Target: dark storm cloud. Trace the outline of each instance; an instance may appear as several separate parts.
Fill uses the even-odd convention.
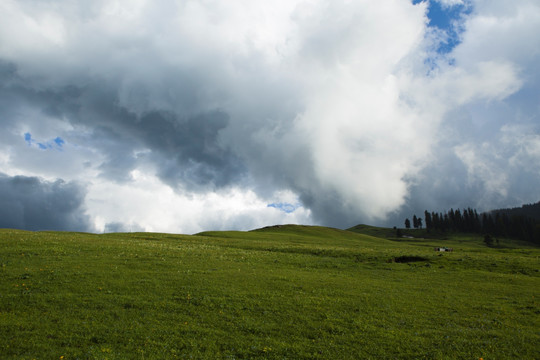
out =
[[[215,111],[183,119],[172,113],[154,112],[142,116],[134,129],[141,137],[147,147],[164,159],[162,163],[156,158],[159,167],[158,176],[165,182],[173,187],[178,186],[179,182],[191,189],[203,189],[209,185],[219,188],[239,181],[246,170],[240,161],[231,151],[219,143],[219,132],[227,127],[229,120],[226,113],[219,111]]]
[[[80,105],[77,101],[81,93],[80,89],[73,85],[66,85],[59,87],[50,88],[41,86],[23,78],[18,73],[17,66],[10,62],[4,61],[0,58],[0,103],[2,106],[0,108],[0,123],[4,126],[10,126],[20,119],[21,110],[28,108],[34,108],[46,115],[60,118],[63,116],[71,116],[79,111]],[[32,119],[24,119],[31,123],[40,120]]]
[[[15,228],[29,230],[54,230],[77,231],[92,231],[88,216],[84,213],[84,205],[85,189],[75,183],[59,180],[51,182],[34,177],[18,176],[11,177],[0,173],[0,228]]]
[[[359,212],[357,204],[354,206],[348,205],[348,201],[337,191],[326,191],[314,189],[313,192],[300,191],[300,199],[304,205],[312,211],[313,220],[317,223],[339,228],[349,228],[369,218],[368,210],[364,213]]]
[[[107,106],[98,106],[86,110],[99,113],[95,116],[101,119],[92,123],[90,115],[84,124],[89,127],[95,127],[90,142],[105,153],[106,161],[99,167],[103,171],[102,176],[117,180],[127,177],[129,171],[136,167],[138,161],[150,161],[157,169],[158,177],[173,188],[181,188],[192,191],[203,191],[227,186],[241,178],[245,170],[236,156],[226,147],[219,143],[219,133],[228,125],[228,116],[224,113],[216,110],[187,117],[170,112],[157,110],[137,115],[131,113],[125,109],[110,105],[110,111],[106,112]],[[137,151],[142,152],[140,156],[135,155]]]
[[[152,110],[138,114],[121,105],[113,84],[101,83],[89,83],[82,86],[70,85],[45,89],[18,75],[16,66],[3,62],[1,68],[0,76],[4,79],[1,89],[6,109],[15,112],[17,107],[26,107],[35,108],[47,116],[62,119],[76,126],[83,126],[88,132],[85,145],[93,148],[104,155],[104,161],[99,167],[102,176],[115,181],[129,181],[129,172],[137,166],[139,161],[150,161],[157,169],[157,175],[166,183],[174,188],[181,188],[192,191],[200,191],[224,187],[241,179],[245,171],[239,159],[227,147],[220,143],[220,131],[227,127],[229,120],[228,115],[222,111],[212,110],[187,115],[160,110]],[[13,117],[5,116],[3,121],[8,121]],[[146,155],[138,157],[136,152],[141,152]]]

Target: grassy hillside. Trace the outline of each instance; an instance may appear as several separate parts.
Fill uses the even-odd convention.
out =
[[[395,229],[379,227],[372,226],[363,224],[359,224],[346,230],[362,234],[378,237],[383,238],[396,238],[396,231]]]
[[[449,247],[453,244],[460,244],[464,243],[473,246],[476,244],[483,247],[485,244],[481,240],[484,238],[480,234],[455,232],[452,231],[442,232],[434,230],[429,231],[424,228],[420,229],[409,229],[399,228],[403,237],[397,237],[397,230],[395,229],[360,224],[346,230],[354,233],[378,237],[395,241],[410,243],[415,243],[429,241],[438,244],[437,246],[445,246]],[[494,247],[503,248],[538,248],[537,244],[533,242],[511,238],[499,237],[494,238],[498,241],[494,242]]]
[[[449,239],[454,253],[438,253],[432,250],[441,241],[420,239],[397,241],[335,229],[289,225],[244,232],[206,232],[192,236],[144,233],[94,235],[75,233],[0,230],[0,359],[161,359],[165,358],[222,359],[346,359],[370,358],[417,359],[540,358],[540,314],[537,300],[540,294],[539,262],[540,250],[535,248],[486,248],[480,238]]]

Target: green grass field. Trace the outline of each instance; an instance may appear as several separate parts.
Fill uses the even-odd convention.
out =
[[[537,303],[540,293],[540,249],[505,240],[496,248],[487,248],[479,237],[461,235],[444,240],[414,239],[389,239],[323,227],[279,226],[248,232],[207,232],[192,236],[150,233],[96,234],[0,230],[0,359],[463,359],[540,359],[540,310]],[[453,247],[453,252],[439,253],[432,250],[436,246]]]

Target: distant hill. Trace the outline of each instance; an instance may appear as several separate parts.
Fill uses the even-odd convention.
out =
[[[372,226],[370,225],[360,224],[347,229],[345,230],[349,231],[379,238],[390,239],[394,240],[400,238],[408,239],[411,238],[421,238],[439,240],[448,238],[448,234],[444,233],[434,232],[429,233],[425,228],[419,229],[406,229],[400,228],[398,236],[398,229],[394,228],[389,228]]]
[[[505,214],[510,217],[515,216],[523,216],[527,217],[532,218],[537,221],[540,221],[540,202],[533,204],[527,204],[520,207],[493,210],[488,212],[493,215],[497,214]]]
[[[363,234],[383,238],[391,238],[396,237],[396,230],[391,228],[378,227],[362,224],[360,224],[347,229],[345,230]]]

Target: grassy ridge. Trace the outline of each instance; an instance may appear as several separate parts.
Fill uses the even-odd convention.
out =
[[[454,246],[454,252],[441,254],[432,249],[441,242],[418,239],[400,242],[329,228],[298,226],[279,226],[248,232],[206,232],[192,236],[142,233],[96,235],[92,234],[0,230],[0,359],[132,359],[185,358],[204,359],[302,359],[413,358],[440,359],[539,358],[539,250],[534,248],[486,248],[479,238],[446,239],[445,246]],[[398,262],[412,257],[414,262]]]

